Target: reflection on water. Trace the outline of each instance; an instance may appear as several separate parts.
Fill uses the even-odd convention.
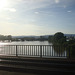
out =
[[[18,57],[19,55],[23,56],[21,55],[26,56],[40,56],[41,55],[45,57],[66,57],[67,51],[66,53],[66,48],[63,47],[53,46],[52,43],[48,43],[48,41],[42,41],[44,42],[36,41],[27,41],[23,42],[18,42],[4,43],[0,43],[0,54],[7,55],[16,55],[16,48],[17,50]],[[9,45],[10,45],[10,46],[9,47]],[[16,46],[17,45],[19,46]],[[41,45],[43,46],[40,46]]]
[[[52,45],[52,43],[50,43],[47,41],[27,41],[23,42],[13,42],[7,44],[9,45]]]

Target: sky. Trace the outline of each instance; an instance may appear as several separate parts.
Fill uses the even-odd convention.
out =
[[[48,35],[55,34],[57,32],[63,32],[65,34],[75,34],[75,0],[0,0],[0,34],[3,35],[11,35],[15,36],[20,35]]]

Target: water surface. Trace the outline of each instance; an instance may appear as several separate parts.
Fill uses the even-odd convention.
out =
[[[20,56],[39,56],[40,57],[41,52],[42,54],[42,56],[47,57],[61,57],[66,56],[66,51],[64,47],[62,51],[59,51],[59,47],[56,51],[54,48],[51,42],[50,44],[48,41],[28,41],[20,42],[22,41],[19,42],[12,42],[0,43],[0,54],[5,55],[16,55],[16,48],[17,50],[17,55]],[[42,47],[39,45],[46,45],[46,46],[42,46]],[[19,45],[23,45],[24,46],[19,46]],[[17,47],[15,46],[18,45]],[[38,45],[40,46],[35,46]],[[3,45],[4,45],[4,46],[3,47]],[[13,47],[13,45],[14,45],[14,46]],[[27,45],[29,46],[26,46]],[[32,45],[34,46],[31,46]],[[47,45],[48,45],[49,46],[47,46]]]

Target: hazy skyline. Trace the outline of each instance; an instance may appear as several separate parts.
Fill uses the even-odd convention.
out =
[[[0,34],[5,35],[14,35],[12,36],[17,35],[48,35],[53,34],[57,32],[62,32],[68,34],[75,34],[75,0],[0,0]]]

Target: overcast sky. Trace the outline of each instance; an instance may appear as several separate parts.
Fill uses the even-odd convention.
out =
[[[61,32],[71,34],[75,34],[75,0],[0,0],[0,34],[5,35],[46,35],[55,34],[57,32]]]

